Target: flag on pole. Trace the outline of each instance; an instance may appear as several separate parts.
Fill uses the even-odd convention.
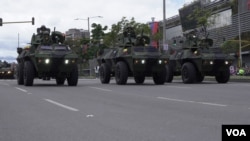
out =
[[[250,0],[248,0],[247,6],[248,8],[249,11],[250,9]]]
[[[152,37],[153,36],[158,33],[159,26],[159,22],[153,22],[150,24],[151,32]],[[156,47],[154,48],[158,48],[158,41],[154,40],[151,41],[151,46]]]

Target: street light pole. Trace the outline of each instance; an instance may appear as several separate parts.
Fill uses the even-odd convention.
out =
[[[88,29],[89,37],[89,39],[91,34],[90,31],[90,19],[93,18],[104,18],[101,16],[92,16],[94,17],[89,17],[86,19],[77,18],[74,20],[87,20],[88,25]]]
[[[163,46],[163,50],[164,49],[166,42],[166,11],[165,4],[165,0],[163,0],[163,44],[162,42]]]
[[[239,32],[239,68],[243,67],[242,66],[242,56],[241,43],[241,27],[240,14],[240,10],[239,12],[240,7],[239,0],[238,1],[238,26],[239,30],[238,28]]]

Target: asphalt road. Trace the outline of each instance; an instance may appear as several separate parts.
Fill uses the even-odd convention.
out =
[[[80,79],[77,87],[60,86],[56,86],[54,80],[48,81],[35,80],[34,86],[30,87],[21,86],[17,85],[15,80],[0,80],[0,141],[221,141],[221,128],[222,124],[250,124],[250,83],[229,82],[228,84],[218,84],[212,81],[206,81],[201,84],[184,84],[177,80],[170,84],[160,85],[154,85],[152,80],[146,80],[145,85],[136,85],[133,80],[129,80],[129,84],[122,86],[116,85],[113,79],[110,84],[101,84],[99,80]]]

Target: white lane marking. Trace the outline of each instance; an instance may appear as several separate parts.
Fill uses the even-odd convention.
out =
[[[214,106],[226,107],[228,105],[219,104],[215,103],[201,102],[191,101],[187,100],[175,99],[163,97],[156,97],[159,99],[167,100],[171,101],[180,102],[192,103],[201,104],[207,105]]]
[[[198,103],[206,105],[217,106],[226,107],[228,105],[218,104],[214,103],[202,102],[198,102]]]
[[[94,117],[94,115],[86,115],[87,119],[88,118]]]
[[[27,90],[17,87],[14,87],[17,89],[23,92],[27,92]]]
[[[159,99],[167,100],[171,101],[182,102],[195,103],[195,101],[191,101],[178,99],[175,99],[163,97],[156,97]]]
[[[112,91],[112,90],[100,88],[98,87],[88,87],[90,88],[99,90],[106,91]]]
[[[56,105],[63,108],[73,111],[80,111],[78,109],[65,105],[49,99],[43,99],[48,102]]]

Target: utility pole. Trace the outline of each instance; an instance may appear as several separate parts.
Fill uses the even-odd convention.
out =
[[[165,3],[166,5],[165,0],[163,0],[163,41],[162,39],[163,48],[163,50],[166,44],[166,10]]]
[[[242,66],[242,54],[241,45],[242,47],[241,40],[241,26],[240,13],[240,9],[239,11],[240,7],[240,3],[239,5],[240,1],[239,3],[240,0],[238,0],[238,24],[239,38],[239,68],[243,67]]]

